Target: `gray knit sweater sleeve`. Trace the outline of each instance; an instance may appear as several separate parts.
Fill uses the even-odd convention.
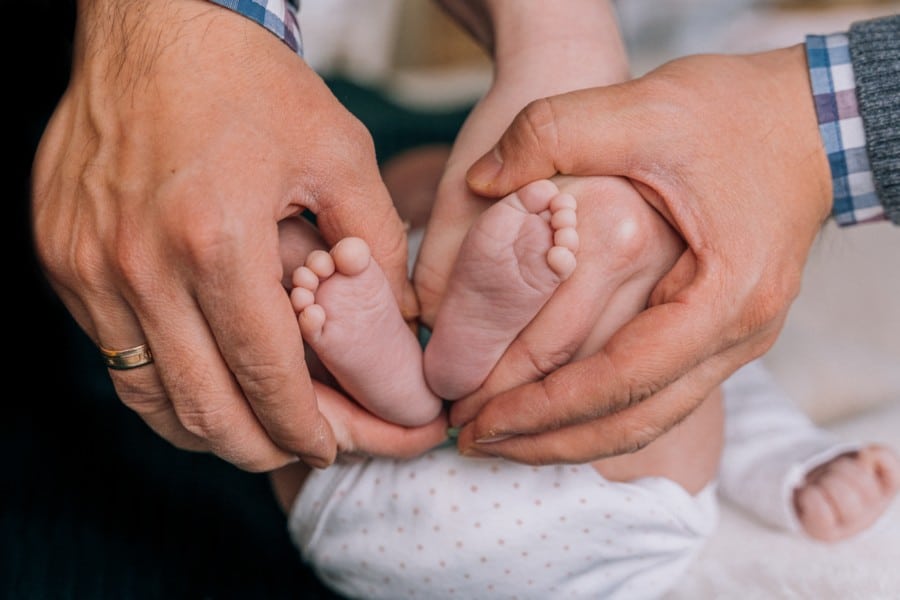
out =
[[[848,35],[852,63],[856,81],[858,102],[866,137],[867,150],[876,185],[876,191],[885,208],[888,218],[895,224],[900,225],[900,14],[892,16],[854,23],[851,27]]]

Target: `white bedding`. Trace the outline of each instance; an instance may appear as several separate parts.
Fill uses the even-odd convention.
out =
[[[723,506],[722,519],[719,529],[678,588],[667,596],[666,600],[738,599],[743,600],[900,600],[900,501],[896,501],[874,527],[857,537],[837,544],[825,544],[800,536],[771,529],[729,506]],[[896,400],[829,428],[847,440],[862,439],[891,445],[900,453],[900,395]]]

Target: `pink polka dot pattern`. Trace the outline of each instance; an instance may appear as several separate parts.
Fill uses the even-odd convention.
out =
[[[589,466],[530,467],[495,460],[467,460],[447,446],[410,461],[372,460],[340,465],[312,473],[291,513],[289,529],[302,555],[328,585],[345,596],[369,599],[442,598],[526,599],[531,598],[654,598],[673,585],[715,525],[715,505],[705,493],[695,499],[667,479],[649,478],[627,484],[607,482]]]

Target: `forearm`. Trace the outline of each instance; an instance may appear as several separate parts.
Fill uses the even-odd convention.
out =
[[[541,95],[550,95],[581,87],[605,85],[622,81],[628,78],[628,63],[615,12],[611,2],[592,0],[568,0],[549,9],[547,3],[536,0],[436,0],[490,52],[494,60],[497,79],[533,79],[541,88]]]

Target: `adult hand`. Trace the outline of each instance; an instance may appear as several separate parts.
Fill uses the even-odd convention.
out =
[[[380,180],[369,132],[335,100],[320,78],[276,36],[235,12],[201,1],[139,3],[122,0],[80,2],[72,79],[43,136],[34,164],[33,219],[37,250],[49,280],[79,324],[98,345],[117,350],[146,342],[152,349],[155,363],[131,370],[110,372],[120,398],[160,434],[178,447],[210,451],[245,470],[269,470],[300,457],[313,466],[325,466],[335,459],[336,437],[318,410],[314,390],[305,366],[300,335],[282,279],[277,222],[307,208],[318,215],[318,225],[329,244],[349,235],[365,239],[390,279],[401,305],[412,315],[416,305],[406,278],[406,248],[402,225]]]
[[[406,427],[381,419],[338,391],[318,381],[313,382],[319,400],[321,411],[329,422],[336,439],[339,454],[347,457],[360,456],[374,456],[401,459],[408,459],[418,456],[447,440],[447,414],[443,412],[431,422],[417,427]]]
[[[651,306],[615,333],[601,352],[560,368],[536,383],[527,384],[489,398],[459,435],[463,453],[496,455],[527,463],[584,461],[636,450],[655,439],[689,414],[709,391],[746,362],[764,353],[775,341],[799,285],[809,249],[829,213],[832,194],[829,168],[820,137],[810,90],[804,47],[794,47],[747,56],[696,56],[676,60],[642,77],[620,85],[574,92],[534,102],[521,112],[498,144],[469,170],[468,181],[475,193],[497,198],[535,179],[557,174],[626,176],[683,237],[688,249],[652,294]]]

